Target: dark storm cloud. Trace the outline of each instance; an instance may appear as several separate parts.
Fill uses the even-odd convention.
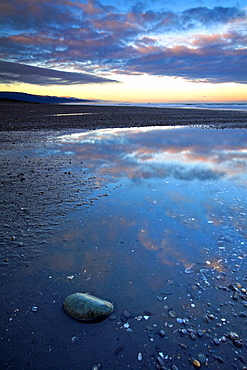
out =
[[[107,83],[118,82],[114,80],[107,79],[93,75],[83,73],[71,72],[67,72],[44,68],[35,67],[18,63],[14,63],[10,62],[0,61],[0,82],[5,84],[12,83],[24,83],[44,85],[62,85],[85,84],[94,83],[98,84]]]
[[[32,0],[14,1],[3,1],[0,5],[0,19],[2,26],[0,41],[0,56],[2,60],[18,62],[33,65],[37,64],[52,67],[51,74],[55,73],[54,69],[72,67],[76,70],[89,73],[81,74],[64,72],[59,76],[54,76],[42,71],[34,73],[30,76],[26,73],[21,77],[21,81],[25,80],[40,84],[61,83],[92,83],[111,82],[97,76],[101,73],[137,74],[144,73],[154,75],[180,77],[193,81],[216,82],[229,82],[246,83],[246,31],[244,25],[246,18],[246,12],[236,7],[216,7],[211,9],[202,6],[185,10],[181,12],[170,11],[162,9],[148,8],[144,2],[137,2],[124,12],[120,12],[113,6],[107,6],[96,0],[80,1],[58,0]],[[209,35],[208,31],[219,25],[229,25],[231,31],[218,35],[216,31]],[[20,81],[16,75],[17,71],[10,76],[2,71],[2,81]],[[173,45],[169,46],[159,40],[159,36],[169,38],[171,32],[174,39]],[[196,36],[186,38],[186,31],[193,30],[197,34],[199,28],[205,31]],[[48,77],[46,83],[44,75]],[[94,78],[91,74],[97,74]]]

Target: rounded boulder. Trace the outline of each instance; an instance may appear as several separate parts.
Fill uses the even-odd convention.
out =
[[[114,309],[113,305],[109,302],[91,295],[82,293],[75,293],[70,295],[65,299],[63,303],[63,307],[66,313],[72,317],[77,320],[84,321],[100,320],[108,316]]]

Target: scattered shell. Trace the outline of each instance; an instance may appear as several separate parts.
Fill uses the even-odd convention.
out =
[[[98,370],[103,366],[99,363],[97,364],[95,364],[93,365],[91,370]]]
[[[140,363],[142,360],[142,355],[139,351],[137,358]]]
[[[37,312],[38,311],[38,307],[36,306],[32,306],[31,311],[33,312]]]

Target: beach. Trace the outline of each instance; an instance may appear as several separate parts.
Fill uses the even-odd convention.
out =
[[[238,111],[221,111],[194,109],[152,108],[116,106],[52,105],[1,102],[0,142],[1,141],[0,206],[1,332],[0,336],[2,349],[0,368],[19,369],[71,369],[95,370],[192,369],[198,366],[209,370],[234,368],[247,369],[246,347],[247,289],[246,266],[246,141],[247,113]],[[79,322],[67,315],[61,307],[65,297],[78,291],[92,294],[113,304],[114,312],[102,322]]]
[[[59,105],[47,104],[13,103],[1,102],[0,105],[1,114],[0,131],[57,130],[70,129],[93,129],[115,127],[170,126],[177,125],[204,125],[210,127],[220,128],[229,127],[241,127],[246,125],[247,119],[247,113],[242,111],[198,109],[168,108],[157,108],[126,106],[80,105]]]

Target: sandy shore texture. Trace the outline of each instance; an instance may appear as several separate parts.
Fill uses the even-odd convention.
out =
[[[201,125],[205,128],[247,127],[247,112],[160,108],[54,105],[15,103],[1,103],[0,140],[1,144],[0,167],[0,253],[1,315],[0,319],[2,351],[0,361],[0,369],[70,369],[135,370],[168,368],[190,369],[194,367],[190,361],[199,357],[202,363],[209,362],[204,368],[210,370],[235,368],[244,369],[247,341],[245,332],[247,300],[240,290],[241,284],[246,291],[245,250],[245,211],[242,194],[236,194],[232,186],[221,190],[216,182],[211,205],[198,195],[192,195],[193,186],[183,185],[186,197],[168,182],[164,182],[161,191],[154,182],[150,182],[142,198],[137,197],[136,203],[131,201],[141,188],[135,189],[135,181],[130,187],[124,178],[117,179],[115,172],[105,165],[103,172],[94,172],[94,167],[85,163],[87,156],[94,158],[86,146],[79,156],[71,154],[69,145],[63,153],[54,144],[58,135],[80,129],[160,125]],[[61,307],[65,297],[77,291],[90,293],[115,304],[114,315],[99,323],[80,323],[68,316]],[[208,214],[214,213],[217,221],[217,208],[221,207],[219,220],[206,242],[202,239],[203,232],[214,225],[206,223],[202,227],[197,220],[197,209],[193,210],[194,199],[198,197],[194,204],[203,203]],[[183,266],[172,248],[177,245],[177,238],[186,247],[194,248],[193,243],[201,250],[188,265]],[[153,235],[171,239],[167,253],[172,262],[166,264],[165,243],[158,249],[151,244]],[[204,265],[205,261],[222,261],[222,270]],[[230,331],[241,338],[234,342],[225,335]],[[196,239],[190,243],[185,232],[188,224],[188,235]],[[125,195],[133,189],[132,199]],[[217,206],[225,195],[226,202]],[[209,286],[204,285],[206,277],[210,281]],[[162,192],[161,198],[156,198],[158,191]],[[204,180],[196,180],[203,187]],[[179,229],[173,229],[175,221]],[[109,157],[115,152],[109,151]]]
[[[94,129],[116,127],[164,126],[183,125],[202,125],[217,128],[228,128],[245,127],[247,124],[247,112],[241,111],[208,110],[204,109],[162,108],[123,106],[72,105],[67,105],[20,103],[0,102],[1,117],[0,124],[0,131],[54,130],[73,129]]]

